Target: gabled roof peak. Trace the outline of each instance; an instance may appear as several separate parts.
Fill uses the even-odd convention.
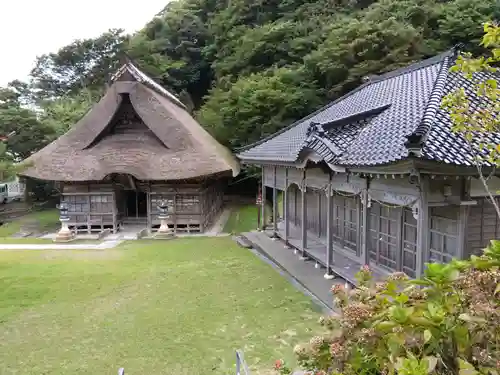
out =
[[[170,100],[184,109],[187,107],[173,94],[159,84],[136,66],[130,59],[131,58],[126,57],[124,64],[112,75],[111,80],[112,83],[118,81],[121,76],[127,71],[136,81],[141,83],[147,86],[161,95],[165,97]]]

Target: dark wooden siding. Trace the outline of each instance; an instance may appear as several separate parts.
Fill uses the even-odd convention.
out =
[[[477,205],[471,206],[469,209],[469,214],[467,219],[466,238],[466,251],[465,256],[467,257],[471,255],[480,255],[483,249],[488,246],[490,240],[500,238],[500,221],[493,205],[489,199],[484,197],[485,198],[475,198]],[[500,198],[496,201],[500,203]]]

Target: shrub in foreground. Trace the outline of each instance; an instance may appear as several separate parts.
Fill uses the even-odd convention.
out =
[[[394,273],[384,282],[373,283],[369,268],[365,265],[358,273],[359,288],[348,290],[337,284],[332,289],[336,304],[340,309],[340,315],[323,317],[319,322],[327,328],[325,335],[312,337],[308,344],[295,346],[294,351],[302,368],[315,374],[374,375],[382,374],[425,375],[430,373],[468,375],[485,374],[500,375],[500,269],[500,241],[493,241],[481,257],[472,256],[469,261],[455,261],[450,264],[428,264],[424,276],[418,280],[411,280],[403,273]],[[281,373],[290,372],[286,366],[276,366]]]

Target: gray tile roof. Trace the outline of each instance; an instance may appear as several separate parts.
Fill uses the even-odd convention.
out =
[[[455,51],[449,51],[443,54],[399,70],[375,77],[360,87],[283,130],[246,148],[239,154],[239,158],[249,163],[262,161],[295,162],[303,149],[313,149],[327,162],[341,165],[364,166],[384,164],[407,158],[411,149],[409,140],[417,143],[421,151],[421,157],[456,164],[471,164],[472,152],[467,153],[465,140],[450,131],[451,125],[450,119],[440,107],[442,97],[452,89],[466,85],[472,90],[474,86],[460,75],[449,73]]]
[[[479,142],[487,143],[500,144],[500,133],[477,133],[472,143],[475,148],[473,151],[471,147],[461,135],[450,131],[452,124],[449,117],[444,110],[438,109],[436,113],[435,119],[432,123],[422,149],[422,156],[427,159],[431,159],[449,164],[468,165],[474,165],[474,157],[479,153]],[[444,95],[455,90],[458,86],[465,89],[470,104],[473,110],[484,109],[486,105],[483,98],[479,99],[475,92],[476,88],[475,84],[479,82],[484,82],[486,79],[491,78],[491,75],[483,73],[476,74],[473,80],[468,80],[460,74],[452,73],[448,73],[444,89]],[[483,155],[487,155],[486,148],[483,153]],[[486,161],[484,165],[490,165]]]

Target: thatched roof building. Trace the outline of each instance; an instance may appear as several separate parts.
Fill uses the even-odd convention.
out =
[[[183,104],[173,95],[153,81],[131,63],[127,63],[114,75],[112,84],[103,97],[72,129],[40,151],[30,157],[33,166],[22,173],[27,176],[39,179],[55,181],[98,181],[113,173],[127,173],[140,180],[179,180],[211,175],[228,171],[235,175],[239,172],[238,163],[231,153],[207,133],[187,111]],[[128,128],[126,122],[135,124]]]
[[[90,204],[76,207],[74,225],[77,229],[84,220],[86,230],[92,230],[90,215],[114,215],[113,220],[103,220],[113,224],[113,229],[117,230],[124,218],[133,216],[137,219],[143,215],[149,227],[153,227],[155,206],[151,199],[153,195],[168,193],[174,210],[180,211],[174,195],[185,194],[200,196],[194,203],[198,208],[191,207],[192,215],[200,215],[197,226],[202,230],[210,220],[206,215],[214,216],[223,200],[215,197],[220,195],[220,180],[239,174],[239,164],[234,156],[197,123],[180,100],[141,71],[132,62],[127,62],[113,75],[110,86],[100,101],[92,107],[86,115],[65,134],[27,159],[30,166],[21,175],[32,178],[60,182],[63,187],[63,198],[70,201],[77,195],[93,196],[107,191],[113,197],[106,208],[95,208]],[[133,199],[125,200],[119,197],[135,195],[135,208]],[[141,211],[139,201],[148,201]],[[206,198],[211,204],[203,203]]]

